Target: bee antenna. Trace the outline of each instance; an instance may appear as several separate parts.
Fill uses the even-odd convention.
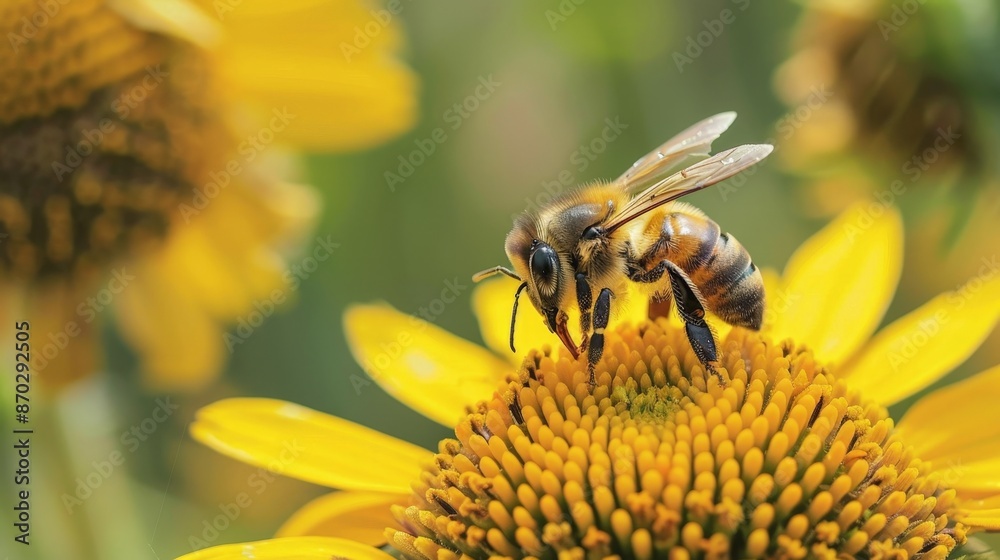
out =
[[[512,311],[510,331],[509,344],[512,352],[517,353],[514,344],[514,340],[516,317],[519,299],[519,297],[523,289],[527,287],[527,282],[522,282],[515,293],[515,297]]]
[[[497,266],[475,273],[472,278],[473,282],[477,282],[493,276],[497,274],[503,274],[516,280],[521,281],[521,278],[513,271],[503,266]]]

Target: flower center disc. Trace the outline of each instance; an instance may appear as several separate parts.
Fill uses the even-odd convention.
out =
[[[1,25],[16,54],[0,59],[0,274],[22,280],[57,279],[103,269],[117,258],[141,252],[163,240],[181,203],[191,200],[193,190],[210,182],[210,172],[226,171],[222,156],[233,142],[223,127],[213,95],[207,57],[197,49],[136,28],[104,3],[91,0],[60,4],[62,11],[38,25],[39,3],[21,0],[6,8]],[[21,34],[33,20],[38,28],[29,37]]]
[[[817,365],[808,351],[770,343],[757,335],[737,328],[721,343],[719,365],[725,384],[701,368],[682,332],[663,321],[610,330],[595,388],[588,384],[585,364],[564,358],[554,361],[548,351],[532,353],[514,379],[457,425],[456,440],[442,440],[434,463],[415,484],[411,505],[392,508],[403,530],[387,529],[390,544],[410,558],[508,557],[571,558],[734,557],[831,558],[842,555],[942,558],[964,539],[965,528],[948,517],[956,497],[892,434],[892,422],[882,406],[862,401]]]

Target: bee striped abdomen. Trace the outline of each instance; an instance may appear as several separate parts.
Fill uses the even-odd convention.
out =
[[[710,310],[728,323],[759,330],[763,318],[764,302],[763,280],[746,249],[733,237],[722,231],[718,225],[699,211],[692,208],[690,210],[665,213],[660,230],[660,239],[652,246],[645,260],[651,265],[665,258],[678,265],[689,276],[700,292]]]
[[[710,309],[727,323],[759,330],[763,318],[764,304],[763,281],[760,273],[749,254],[737,240],[725,233],[720,233],[714,245],[714,251],[708,261],[699,270],[690,272],[693,281],[698,286]]]

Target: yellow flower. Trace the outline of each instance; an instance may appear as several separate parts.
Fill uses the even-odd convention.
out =
[[[781,279],[771,273],[766,333],[760,334],[716,324],[725,386],[704,371],[675,321],[613,322],[594,388],[588,386],[586,365],[570,359],[549,343],[530,351],[516,371],[491,352],[383,305],[353,308],[345,317],[352,350],[379,384],[418,411],[456,430],[434,453],[361,426],[287,402],[265,399],[228,399],[201,409],[191,431],[196,439],[231,457],[342,491],[313,500],[287,521],[274,540],[218,547],[190,554],[184,559],[338,555],[356,558],[385,558],[380,550],[343,547],[388,544],[409,558],[567,555],[574,557],[616,555],[638,558],[699,555],[790,558],[850,556],[944,558],[974,530],[1000,530],[999,413],[990,398],[1000,380],[998,367],[920,398],[897,425],[884,408],[923,388],[950,371],[975,349],[1000,315],[1000,279],[984,279],[932,301],[875,333],[899,277],[902,231],[899,215],[887,207],[877,218],[849,211],[805,243],[790,261]],[[505,353],[506,312],[515,283],[502,280],[482,287],[475,297],[485,341]],[[541,325],[541,317],[531,316],[521,326]]]
[[[974,205],[976,189],[981,193],[996,182],[998,167],[991,156],[999,139],[992,124],[1000,113],[996,82],[986,84],[979,78],[981,65],[976,62],[996,51],[1000,35],[994,6],[978,13],[963,2],[951,0],[927,3],[885,0],[819,1],[805,4],[793,41],[792,54],[775,74],[776,91],[792,110],[779,124],[782,158],[796,171],[815,180],[807,207],[831,214],[879,190],[892,197],[902,193],[886,190],[892,182],[898,182],[897,191],[925,188],[954,188],[946,207],[961,205],[964,213],[952,219],[963,221]]]
[[[309,150],[349,150],[369,147],[407,130],[415,118],[415,77],[393,56],[400,43],[399,23],[359,1],[308,0],[191,3],[187,0],[93,0],[65,1],[5,0],[0,4],[0,33],[9,44],[0,57],[0,281],[11,302],[3,306],[7,322],[31,320],[34,368],[42,382],[54,387],[95,371],[97,321],[113,309],[123,335],[137,350],[151,385],[160,390],[197,387],[221,369],[225,359],[224,329],[254,311],[254,302],[290,296],[285,275],[286,250],[309,228],[318,203],[314,192],[276,177],[279,146]]]

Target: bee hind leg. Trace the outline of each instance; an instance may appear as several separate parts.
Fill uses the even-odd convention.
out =
[[[672,263],[668,263],[667,270],[674,298],[677,303],[678,312],[685,324],[685,332],[695,354],[704,367],[724,384],[725,380],[712,364],[717,361],[718,355],[714,336],[705,319],[706,314],[703,302],[698,289],[681,269]]]
[[[700,292],[684,271],[672,262],[664,259],[651,269],[645,270],[637,263],[630,263],[628,271],[631,280],[641,283],[653,283],[659,281],[665,273],[670,281],[672,297],[676,302],[678,313],[685,324],[685,332],[695,354],[706,370],[719,378],[721,384],[725,380],[712,363],[717,361],[717,350],[713,334],[705,319],[705,307]]]

